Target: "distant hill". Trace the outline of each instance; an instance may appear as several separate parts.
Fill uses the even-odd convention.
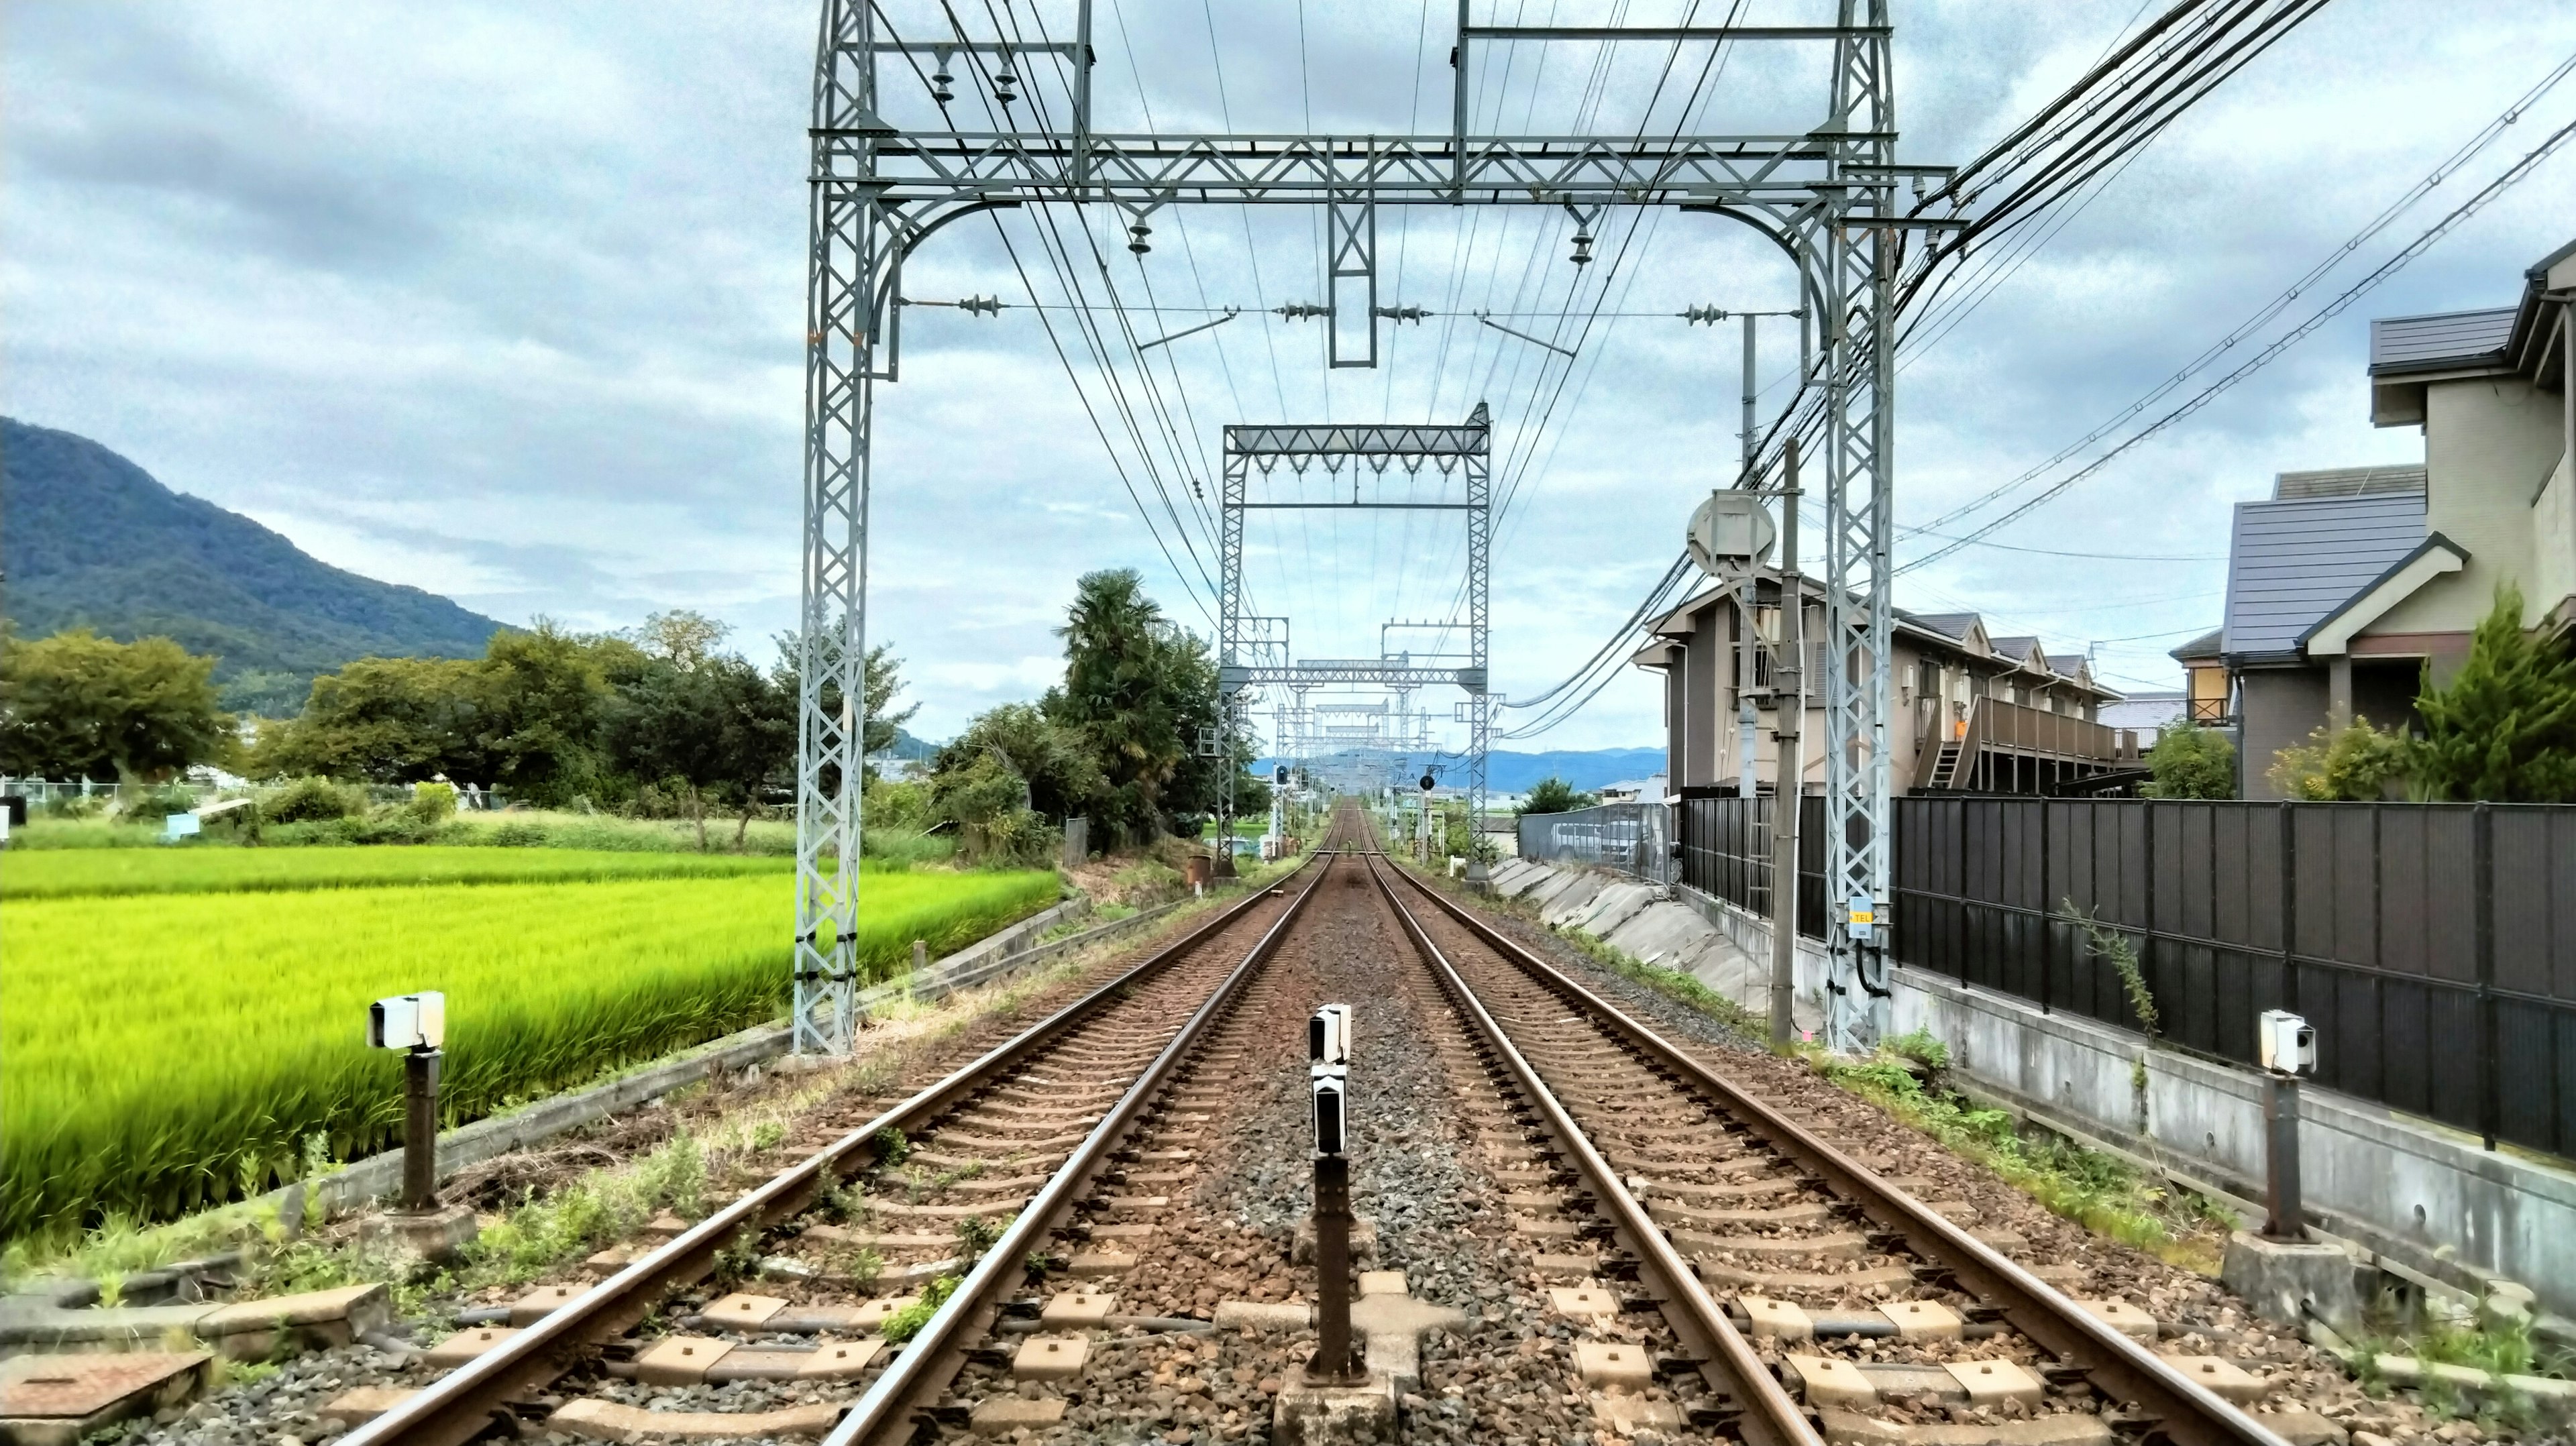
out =
[[[1599,750],[1526,753],[1497,750],[1488,755],[1488,789],[1495,794],[1521,794],[1549,776],[1561,777],[1577,791],[1592,791],[1611,783],[1642,779],[1665,769],[1666,755],[1662,748],[1628,748]],[[1443,785],[1464,782],[1463,765],[1454,759],[1440,764]],[[1266,772],[1274,760],[1262,759],[1255,764],[1256,769]]]
[[[157,633],[220,659],[215,673],[227,707],[275,716],[299,710],[313,677],[364,656],[481,656],[487,638],[504,625],[421,589],[380,582],[319,562],[267,527],[201,499],[172,491],[128,459],[89,439],[0,417],[0,603],[19,637],[32,638],[83,625],[124,641]]]

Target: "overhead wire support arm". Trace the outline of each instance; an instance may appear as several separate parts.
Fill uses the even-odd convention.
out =
[[[1574,351],[1546,340],[1517,330],[1494,321],[1486,313],[1474,313],[1475,317],[1482,325],[1572,359],[1578,354]]]
[[[1233,320],[1240,314],[1239,309],[1228,307],[1223,315],[1214,320],[1138,344],[1136,350],[1141,351],[1165,345],[1171,342],[1215,328]]]

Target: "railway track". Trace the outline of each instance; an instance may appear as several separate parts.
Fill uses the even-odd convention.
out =
[[[548,1430],[609,1440],[823,1437],[828,1446],[938,1439],[1277,1440],[1315,1340],[1313,1267],[1294,1223],[1306,1209],[1304,1019],[1327,998],[1359,1007],[1352,1124],[1362,1231],[1355,1327],[1365,1339],[1388,1435],[1427,1440],[1545,1439],[1564,1427],[1607,1435],[1758,1442],[2269,1443],[2280,1439],[2149,1345],[2156,1323],[2115,1302],[2080,1303],[1975,1234],[1581,985],[1378,854],[1358,811],[1344,811],[1317,859],[598,1283],[531,1297],[520,1327],[461,1332],[458,1368],[397,1398],[343,1441],[401,1446]],[[718,1279],[758,1259],[760,1282]]]

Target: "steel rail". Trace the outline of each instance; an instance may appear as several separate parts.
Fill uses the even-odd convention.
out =
[[[1326,856],[1324,866],[1175,1035],[974,1266],[914,1338],[827,1435],[822,1446],[908,1441],[964,1361],[965,1343],[981,1337],[1001,1309],[1004,1293],[1023,1278],[1027,1256],[1049,1235],[1066,1224],[1092,1181],[1209,1028],[1231,1005],[1323,883],[1334,860]]]
[[[1407,872],[1397,870],[1409,885],[1511,963],[1706,1095],[1840,1198],[1860,1208],[1879,1228],[1896,1233],[1919,1259],[1947,1270],[1960,1289],[1997,1308],[2008,1325],[2076,1369],[2111,1403],[2138,1408],[2129,1421],[2184,1446],[2287,1446],[2281,1437],[1955,1224],[1693,1057]]]
[[[1707,1383],[1739,1413],[1731,1424],[1751,1446],[1822,1446],[1823,1438],[1765,1365],[1647,1213],[1400,898],[1372,858],[1369,872],[1442,987],[1502,1061],[1542,1117],[1542,1126],[1576,1167],[1601,1212],[1609,1217],[1619,1242],[1636,1257],[1663,1316],[1689,1351]]]
[[[340,1439],[339,1446],[463,1446],[504,1418],[516,1421],[510,1405],[575,1367],[586,1355],[640,1323],[667,1294],[709,1275],[719,1251],[745,1231],[762,1231],[808,1207],[817,1196],[873,1158],[873,1139],[885,1129],[914,1130],[944,1114],[1071,1028],[1128,987],[1161,972],[1295,879],[1302,866],[1225,909],[1103,985],[849,1133],[568,1302],[492,1350],[450,1373]]]

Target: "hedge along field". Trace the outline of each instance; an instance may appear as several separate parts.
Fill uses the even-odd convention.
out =
[[[793,873],[792,857],[504,848],[469,846],[258,848],[66,849],[0,854],[0,898],[25,899],[82,896],[455,884],[609,881],[619,879],[773,876]]]
[[[323,1135],[335,1159],[353,1159],[399,1143],[401,1062],[364,1046],[365,1005],[377,997],[434,988],[448,993],[449,1030],[441,1103],[450,1126],[784,1013],[791,881],[774,876],[686,879],[10,900],[0,906],[0,998],[0,1241],[56,1242],[113,1214],[140,1221],[164,1219],[261,1192],[296,1175],[308,1136]],[[894,972],[920,937],[937,952],[956,948],[1053,902],[1059,887],[1053,873],[871,873],[862,886],[858,957],[872,978]]]

